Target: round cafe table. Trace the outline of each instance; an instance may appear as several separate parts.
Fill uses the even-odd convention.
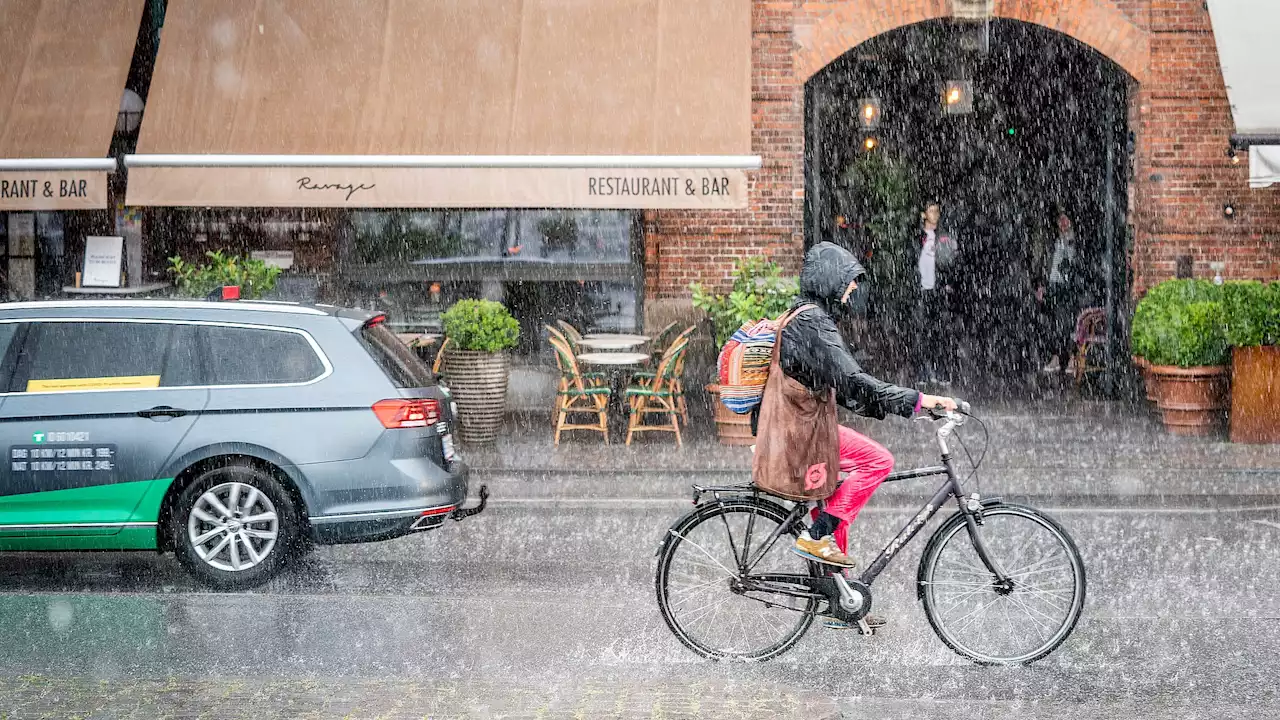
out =
[[[642,345],[648,341],[648,337],[636,335],[601,335],[597,336],[585,336],[577,342],[579,346],[593,350],[625,350]]]
[[[647,342],[650,338],[649,336],[635,333],[590,333],[583,335],[584,339],[619,340],[625,339],[635,341],[639,343]]]
[[[602,365],[620,367],[640,365],[649,359],[649,355],[645,353],[633,352],[597,352],[593,353],[582,353],[576,356],[580,363],[592,365]]]
[[[577,354],[577,361],[582,365],[603,366],[609,368],[611,378],[610,415],[610,436],[618,439],[625,432],[627,417],[625,392],[628,386],[631,371],[649,361],[649,354],[636,352],[597,352]]]

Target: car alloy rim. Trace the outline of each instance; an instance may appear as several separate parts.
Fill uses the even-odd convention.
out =
[[[261,564],[271,553],[276,543],[279,529],[279,520],[275,507],[269,498],[255,487],[241,482],[227,482],[209,489],[197,499],[188,517],[188,539],[199,556],[207,565],[221,570],[235,572],[247,570]]]

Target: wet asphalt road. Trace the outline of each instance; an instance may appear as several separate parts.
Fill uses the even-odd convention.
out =
[[[561,502],[522,492],[513,481],[482,516],[432,532],[379,544],[318,548],[285,577],[254,593],[218,594],[193,585],[171,558],[149,554],[0,555],[0,718],[23,717],[47,707],[56,718],[84,712],[84,698],[146,679],[154,685],[125,692],[132,700],[91,705],[89,717],[133,717],[129,702],[168,683],[200,682],[217,689],[270,678],[308,682],[318,696],[359,685],[394,695],[400,682],[454,683],[473,690],[439,701],[425,715],[501,716],[477,697],[501,687],[566,697],[588,686],[597,693],[678,686],[684,694],[756,692],[775,687],[833,701],[845,717],[1175,717],[1275,718],[1280,712],[1280,508],[1213,510],[1211,504],[1181,508],[1071,507],[1057,513],[1086,555],[1090,596],[1076,633],[1055,654],[1027,668],[980,668],[955,655],[935,637],[915,600],[912,585],[923,536],[874,585],[876,610],[890,618],[890,627],[871,638],[815,626],[796,649],[778,660],[756,666],[709,664],[683,648],[661,623],[652,591],[654,552],[666,526],[690,506],[686,497],[612,497]],[[855,553],[868,558],[911,513],[900,494],[876,499],[860,520]],[[245,706],[253,717],[290,716],[291,710]],[[518,695],[506,699],[508,709],[529,710]]]

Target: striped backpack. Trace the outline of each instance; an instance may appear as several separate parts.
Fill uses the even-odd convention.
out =
[[[739,414],[749,413],[760,404],[769,373],[774,347],[777,341],[779,329],[796,314],[815,307],[811,304],[806,304],[776,319],[765,319],[745,323],[734,333],[721,350],[717,363],[720,400],[729,410]]]

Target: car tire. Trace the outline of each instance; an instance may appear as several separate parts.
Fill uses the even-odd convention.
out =
[[[206,470],[182,491],[173,507],[170,525],[172,546],[179,561],[189,572],[206,585],[225,590],[240,590],[259,586],[275,576],[304,546],[300,516],[292,496],[274,475],[246,462],[233,462]]]

